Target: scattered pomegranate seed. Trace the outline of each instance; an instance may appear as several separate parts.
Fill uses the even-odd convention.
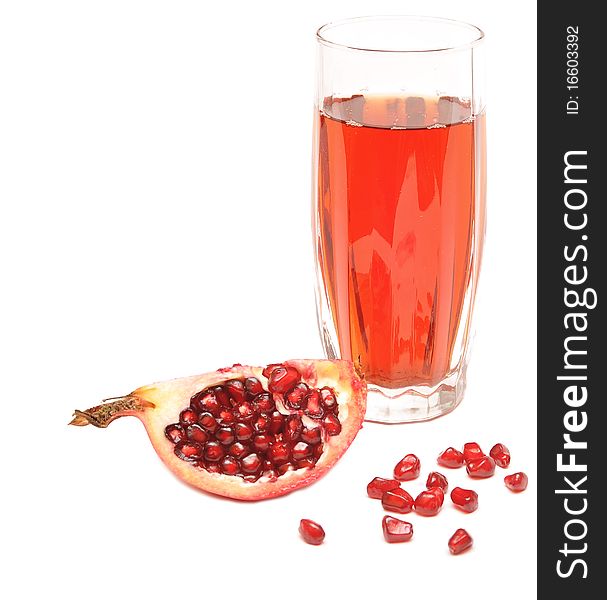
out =
[[[448,481],[446,477],[442,474],[438,472],[431,472],[428,477],[426,483],[426,487],[429,489],[437,487],[442,489],[443,492],[446,493],[448,489]]]
[[[382,498],[384,492],[394,490],[400,487],[400,483],[393,479],[387,479],[376,477],[367,485],[367,493],[370,498],[378,499]]]
[[[482,450],[478,443],[474,442],[464,443],[464,450],[463,452],[465,462],[483,457],[485,454]]]
[[[403,521],[391,516],[387,515],[383,517],[382,526],[385,540],[390,543],[397,543],[409,541],[413,535],[413,527],[411,523]]]
[[[500,443],[493,445],[490,451],[489,456],[493,458],[497,466],[503,468],[507,468],[510,463],[511,457],[509,449],[504,445]]]
[[[505,485],[513,492],[520,492],[524,491],[527,487],[528,483],[528,479],[527,475],[523,472],[519,472],[509,475],[504,478]]]
[[[493,476],[495,469],[495,461],[490,456],[482,456],[482,457],[468,461],[466,464],[466,469],[469,476],[473,478],[485,478]]]
[[[453,447],[449,447],[438,456],[437,460],[438,464],[444,467],[451,468],[458,468],[464,465],[464,457],[463,453]]]
[[[415,499],[414,503],[415,511],[422,516],[436,516],[440,511],[444,502],[444,493],[441,488],[435,487],[428,490],[422,491]]]
[[[407,492],[400,488],[390,490],[386,491],[382,494],[381,499],[382,505],[385,510],[402,513],[404,514],[412,511],[414,504],[414,498]]]
[[[478,495],[475,491],[456,487],[451,492],[451,501],[461,510],[468,513],[474,512],[478,507]]]
[[[420,472],[421,466],[419,458],[413,454],[408,454],[398,462],[394,469],[394,478],[400,481],[406,481],[414,479],[418,477]]]
[[[471,547],[473,543],[472,539],[468,532],[464,529],[461,528],[456,530],[449,540],[448,545],[450,552],[455,555],[463,552]]]
[[[300,534],[306,543],[313,545],[320,545],[323,541],[325,537],[325,532],[321,525],[309,519],[301,519],[299,529]]]

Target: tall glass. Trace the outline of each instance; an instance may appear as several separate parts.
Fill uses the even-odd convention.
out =
[[[485,226],[485,118],[483,90],[483,32],[476,27],[447,19],[395,16],[350,19],[325,25],[317,31],[318,52],[314,147],[314,200],[313,223],[317,273],[317,313],[322,340],[327,356],[351,359],[365,376],[369,387],[367,420],[386,422],[407,422],[433,418],[456,408],[464,393],[473,304],[477,285]]]

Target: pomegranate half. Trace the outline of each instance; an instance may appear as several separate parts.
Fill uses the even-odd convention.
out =
[[[310,484],[322,477],[336,462],[349,446],[362,426],[366,405],[366,383],[356,372],[351,362],[338,360],[290,360],[262,367],[237,365],[210,373],[144,386],[123,397],[112,398],[100,405],[84,411],[75,411],[71,425],[105,427],[115,419],[124,416],[135,416],[141,420],[157,453],[173,473],[187,483],[204,491],[235,499],[258,500],[280,496]]]

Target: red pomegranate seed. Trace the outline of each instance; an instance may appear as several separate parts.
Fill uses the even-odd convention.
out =
[[[498,443],[493,446],[490,451],[489,456],[494,459],[496,465],[502,468],[508,468],[511,458],[510,451],[504,444]]]
[[[281,431],[284,423],[284,416],[278,411],[273,411],[270,417],[269,432],[273,435]]]
[[[318,460],[321,456],[323,454],[324,450],[323,444],[320,444],[313,446],[313,459]]]
[[[416,497],[414,505],[417,513],[423,516],[435,516],[441,510],[444,500],[444,494],[441,488],[436,487],[428,490],[424,490]]]
[[[275,368],[282,367],[283,365],[279,363],[274,363],[266,366],[262,371],[262,375],[268,379]]]
[[[190,462],[196,462],[202,458],[203,450],[202,446],[195,442],[186,441],[182,441],[175,445],[174,452],[177,456],[183,460]]]
[[[265,415],[259,415],[253,422],[253,429],[258,433],[263,433],[269,430],[270,424],[270,418]]]
[[[286,393],[284,397],[284,402],[287,407],[291,409],[299,409],[303,407],[305,403],[305,399],[309,391],[309,387],[305,383],[301,382],[294,386],[291,390]]]
[[[254,474],[259,472],[262,462],[260,458],[257,454],[253,453],[242,458],[241,463],[241,468],[243,473],[250,474]]]
[[[270,394],[265,392],[256,396],[254,403],[259,410],[264,413],[271,413],[275,408],[275,403]]]
[[[241,458],[250,452],[250,448],[240,442],[235,442],[237,443],[232,444],[228,450],[228,454],[238,459]]]
[[[269,434],[260,433],[253,438],[252,445],[255,450],[259,452],[265,452],[269,447],[273,439]]]
[[[310,446],[306,443],[301,441],[294,445],[292,452],[292,456],[295,461],[300,461],[305,459],[309,457],[311,453]]]
[[[184,428],[190,425],[195,424],[198,420],[198,416],[196,412],[191,408],[187,408],[182,410],[179,416],[180,423]]]
[[[230,401],[230,397],[227,391],[221,386],[217,386],[212,389],[218,401],[223,408],[229,409],[232,405]]]
[[[527,475],[523,472],[519,472],[509,475],[504,478],[505,485],[513,492],[520,492],[524,491],[527,487],[528,483],[528,479]]]
[[[409,541],[413,535],[413,527],[411,523],[403,521],[391,516],[387,515],[383,517],[382,526],[385,540],[390,543],[397,543]]]
[[[236,418],[234,414],[231,410],[227,409],[222,409],[219,413],[219,418],[222,424],[226,425],[230,425],[234,423],[236,419]]]
[[[309,519],[301,519],[299,529],[299,533],[306,543],[313,545],[318,545],[322,543],[325,537],[325,532],[321,525]]]
[[[199,443],[204,444],[208,441],[209,437],[208,433],[198,424],[194,424],[187,427],[186,434],[188,439]]]
[[[221,461],[220,466],[221,470],[224,474],[231,475],[237,475],[240,471],[240,466],[237,460],[231,456],[227,456]]]
[[[323,387],[320,391],[322,403],[326,409],[331,410],[337,406],[337,400],[335,394],[333,390],[327,387]]]
[[[495,461],[490,456],[483,456],[479,458],[467,461],[466,466],[466,470],[469,476],[473,478],[485,478],[493,476],[495,469]]]
[[[216,420],[214,416],[207,412],[201,414],[198,419],[199,424],[207,431],[213,433],[217,429],[218,425]]]
[[[278,466],[288,462],[291,458],[291,454],[290,447],[286,443],[281,441],[277,441],[270,447],[268,455],[270,460],[276,465]]]
[[[221,460],[225,456],[225,452],[221,445],[217,442],[211,441],[206,444],[204,448],[204,457],[207,462],[216,462]]]
[[[468,513],[474,512],[478,507],[478,495],[475,491],[456,487],[451,492],[451,500],[461,510]]]
[[[301,432],[303,428],[303,424],[300,415],[290,415],[286,417],[283,434],[285,441],[290,442],[295,442],[299,440]]]
[[[226,390],[230,396],[233,405],[237,405],[245,400],[245,390],[244,383],[240,380],[230,380],[225,383]]]
[[[261,382],[257,378],[253,377],[249,377],[245,379],[244,384],[245,390],[252,396],[256,396],[264,391]]]
[[[239,417],[244,420],[248,420],[254,418],[257,413],[256,407],[252,403],[248,401],[243,401],[237,408],[237,413]]]
[[[463,552],[471,547],[473,543],[473,541],[471,537],[465,529],[460,528],[456,530],[449,540],[448,545],[450,552],[455,555]]]
[[[325,430],[328,436],[335,436],[340,434],[342,427],[340,422],[338,418],[333,414],[329,413],[323,418],[322,422],[325,428]]]
[[[254,433],[252,426],[247,423],[239,423],[234,424],[233,428],[236,439],[241,442],[250,440],[253,437]]]
[[[297,383],[300,381],[301,377],[296,368],[290,366],[281,365],[272,369],[269,377],[268,388],[270,392],[283,394],[293,387]]]
[[[295,465],[297,469],[304,468],[309,468],[314,467],[316,463],[314,459],[312,458],[308,458],[298,461],[296,461]]]
[[[229,427],[220,427],[215,433],[216,438],[221,444],[226,445],[230,445],[234,442],[235,438],[233,430]]]
[[[429,489],[436,487],[440,487],[445,494],[448,489],[448,481],[446,477],[442,474],[438,472],[431,472],[428,477],[426,483],[426,487]]]
[[[400,488],[390,490],[386,491],[382,494],[381,499],[382,505],[385,510],[402,513],[409,513],[413,509],[414,503],[413,497],[406,491]]]
[[[206,470],[211,473],[221,473],[221,465],[217,462],[204,462],[202,461],[198,463],[198,465]]]
[[[175,444],[182,441],[186,440],[186,433],[183,427],[179,424],[169,424],[165,429],[165,435],[171,442]]]
[[[458,468],[464,465],[464,457],[463,453],[459,451],[452,447],[449,447],[438,456],[437,460],[438,464],[444,467],[451,468]]]
[[[406,481],[414,479],[419,476],[421,465],[418,457],[413,454],[408,454],[398,462],[394,469],[394,478],[400,481]]]
[[[222,407],[213,390],[206,390],[193,396],[191,400],[191,405],[199,412],[208,412],[217,417]]]
[[[398,481],[391,479],[386,479],[378,477],[375,477],[372,481],[368,483],[367,488],[367,493],[370,498],[378,499],[382,498],[384,492],[400,488],[400,484]]]
[[[309,444],[314,445],[320,443],[321,439],[321,431],[319,427],[312,428],[308,428],[304,427],[301,433],[301,440]]]
[[[469,442],[464,444],[464,450],[463,452],[465,462],[476,459],[481,458],[485,455],[478,443],[474,442]]]
[[[324,415],[324,408],[321,403],[321,399],[320,392],[316,389],[311,389],[306,398],[306,405],[304,411],[306,415],[314,419],[321,419]]]

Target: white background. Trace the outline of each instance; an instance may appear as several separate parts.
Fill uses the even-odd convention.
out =
[[[536,515],[535,270],[535,4],[439,0],[424,5],[408,1],[310,0],[303,2],[18,1],[0,3],[0,202],[2,423],[1,570],[6,598],[248,597],[343,598],[359,592],[363,597],[488,598],[535,598]],[[314,30],[328,20],[371,13],[432,14],[468,20],[487,31],[489,163],[488,231],[468,394],[453,414],[425,424],[397,426],[366,425],[347,454],[326,478],[309,488],[275,501],[247,504],[210,497],[180,484],[157,459],[138,420],[124,418],[105,430],[66,427],[73,410],[153,381],[207,371],[236,362],[259,364],[291,357],[320,356],[314,311],[309,215]],[[526,493],[514,496],[503,487],[503,470],[490,480],[473,483],[482,505],[472,516],[459,513],[448,502],[434,520],[411,515],[416,535],[410,544],[387,545],[381,535],[382,506],[366,497],[365,485],[374,475],[389,475],[395,462],[409,451],[419,454],[425,476],[440,449],[477,439],[487,451],[497,440],[507,444],[513,453],[512,470],[525,469],[531,481]],[[306,546],[297,536],[299,518],[316,518],[328,534],[322,547]],[[455,558],[447,553],[447,539],[461,525],[476,539],[473,551]],[[462,471],[448,472],[452,484],[470,484]],[[426,479],[405,486],[415,494]]]

